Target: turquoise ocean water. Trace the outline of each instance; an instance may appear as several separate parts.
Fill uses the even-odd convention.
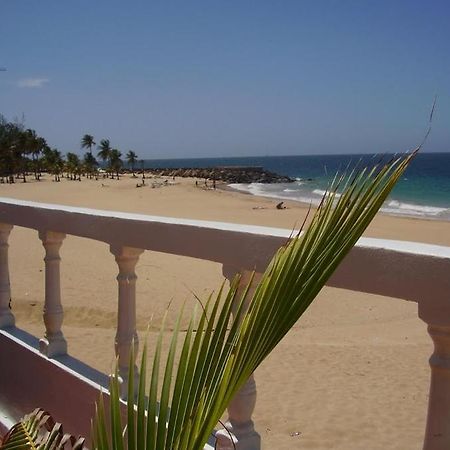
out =
[[[261,166],[266,169],[282,175],[287,175],[296,179],[295,183],[283,184],[263,184],[255,183],[230,185],[235,189],[255,195],[318,204],[328,184],[336,172],[360,161],[369,161],[375,155],[303,155],[301,156],[278,156],[256,157],[145,160],[145,167],[184,168],[227,166]],[[390,197],[385,203],[383,211],[390,214],[427,218],[450,220],[450,153],[420,153],[415,159],[395,188]]]

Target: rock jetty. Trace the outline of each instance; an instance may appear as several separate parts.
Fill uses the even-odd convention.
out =
[[[247,184],[252,183],[289,183],[295,181],[294,179],[265,170],[261,167],[251,167],[230,166],[226,167],[200,168],[158,168],[146,169],[146,172],[155,175],[170,177],[188,177],[211,180],[222,181],[228,184],[237,183]]]

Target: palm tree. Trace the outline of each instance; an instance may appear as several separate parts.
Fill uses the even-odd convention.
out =
[[[88,148],[88,153],[85,154],[84,158],[85,168],[89,178],[92,178],[92,174],[95,170],[95,168],[98,164],[95,158],[92,154],[92,149],[96,144],[93,136],[89,134],[85,134],[82,138],[81,143],[81,148]]]
[[[40,161],[39,156],[47,146],[47,143],[45,139],[41,137],[36,137],[31,148],[31,152],[34,171],[35,177],[36,180],[40,181],[41,174],[40,173]]]
[[[98,144],[98,149],[100,150],[97,155],[101,158],[104,164],[110,159],[110,154],[112,149],[110,145],[110,141],[107,139],[101,139],[99,146]]]
[[[23,182],[26,183],[26,179],[28,164],[29,161],[26,155],[30,153],[29,149],[33,136],[32,134],[17,127],[17,133],[13,145],[16,157],[18,161],[18,165],[20,166],[22,175]],[[19,177],[19,174],[16,175]]]
[[[89,149],[89,153],[92,153],[92,146],[93,148],[96,144],[92,135],[86,134],[82,137],[81,143],[81,147]]]
[[[64,159],[61,153],[61,152],[56,149],[53,149],[54,157],[54,167],[55,179],[58,183],[60,180],[60,175],[62,172],[65,164]]]
[[[131,166],[132,174],[133,177],[137,177],[136,176],[134,172],[134,166],[138,159],[137,159],[138,157],[136,153],[133,151],[131,150],[130,149],[126,155],[126,159],[129,166]]]
[[[163,329],[157,342],[148,390],[146,390],[146,345],[143,352],[138,386],[134,385],[134,357],[132,344],[128,380],[128,410],[125,433],[120,410],[118,373],[111,380],[110,414],[105,413],[103,402],[98,404],[98,411],[93,427],[93,450],[108,450],[112,448],[182,450],[197,450],[203,447],[231,400],[249,377],[293,326],[311,303],[343,259],[361,236],[417,152],[394,159],[386,164],[378,163],[371,169],[354,170],[347,176],[338,176],[323,199],[307,230],[298,234],[279,250],[263,275],[253,295],[248,288],[242,295],[239,290],[239,277],[234,280],[228,293],[224,294],[222,288],[216,297],[211,296],[199,309],[199,321],[194,312],[182,339],[181,350],[177,350],[177,340],[180,335],[181,312],[174,330],[165,363],[161,364]]]
[[[81,181],[81,166],[79,157],[75,153],[69,152],[67,154],[67,158],[66,167],[67,171],[70,175],[70,180],[76,180]]]
[[[92,178],[93,174],[97,172],[97,169],[98,163],[96,159],[93,154],[89,151],[84,154],[83,163],[84,169],[87,174],[88,174],[89,178]]]
[[[43,160],[44,166],[48,172],[54,175],[54,182],[60,182],[60,174],[64,166],[64,162],[61,153],[56,149],[52,149],[47,146],[43,152],[44,155]]]
[[[119,172],[121,169],[123,165],[123,161],[121,159],[122,154],[121,153],[118,149],[112,149],[110,153],[110,158],[109,162],[111,170],[111,173],[116,172],[117,179],[119,179]]]
[[[39,157],[47,146],[46,140],[38,135],[34,129],[24,129],[23,123],[9,122],[0,114],[0,171],[6,176],[9,182],[14,182],[14,176],[19,177],[20,173],[25,183],[27,172],[31,167],[34,172],[36,180],[40,180],[40,161]],[[31,162],[28,157],[31,153]]]
[[[14,177],[20,170],[22,166],[22,152],[19,140],[21,137],[23,132],[18,125],[7,121],[1,114],[0,116],[0,164],[1,178],[6,177],[6,181],[10,183],[14,183],[15,179]]]

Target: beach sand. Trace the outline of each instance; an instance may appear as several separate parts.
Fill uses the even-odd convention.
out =
[[[425,424],[429,379],[428,359],[432,352],[432,343],[426,332],[426,325],[418,319],[416,303],[325,287],[314,303],[286,337],[256,372],[258,396],[254,419],[266,450],[309,449],[338,449],[347,450],[374,449],[421,450]],[[44,202],[147,214],[292,228],[304,219],[307,208],[294,202],[284,202],[288,209],[278,211],[275,206],[278,201],[219,189],[210,191],[196,186],[193,179],[170,180],[167,186],[152,188],[150,179],[145,187],[135,188],[138,180],[125,175],[121,180],[93,180],[52,182],[49,176],[42,181],[0,186],[0,196]],[[61,250],[62,300],[65,312],[63,330],[68,341],[70,354],[108,374],[114,362],[113,348],[117,305],[116,264],[106,244],[68,235]],[[149,345],[150,351],[167,304],[172,301],[168,322],[169,329],[181,304],[186,300],[193,305],[193,293],[204,299],[211,290],[217,290],[222,281],[221,265],[213,263],[146,251],[140,258],[136,271],[138,276],[137,293],[138,328],[142,337],[150,320]],[[43,248],[35,231],[15,227],[10,238],[10,264],[13,307],[18,326],[38,336],[43,334],[42,312],[44,293],[44,273]],[[450,246],[450,222],[402,218],[378,215],[364,236],[424,242]]]

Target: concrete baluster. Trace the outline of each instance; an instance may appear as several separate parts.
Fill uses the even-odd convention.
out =
[[[40,339],[40,351],[48,357],[52,357],[67,354],[67,343],[64,337],[61,329],[63,321],[63,308],[61,302],[60,275],[60,250],[62,243],[66,236],[64,233],[48,231],[39,231],[39,237],[45,249],[45,301],[43,315],[46,330],[44,338]]]
[[[438,289],[435,293],[432,286],[428,291],[428,296],[423,295],[418,301],[419,316],[428,326],[428,332],[434,344],[434,351],[429,360],[431,372],[427,420],[423,450],[450,450],[450,303],[447,290],[446,294]],[[440,278],[447,275],[445,270],[443,274],[437,273]],[[439,285],[437,280],[435,286]]]
[[[218,449],[222,449],[234,448],[229,433],[230,433],[236,438],[234,445],[237,450],[260,450],[261,446],[261,437],[255,430],[252,418],[256,403],[257,393],[254,375],[252,374],[244,386],[238,392],[228,406],[228,418],[226,425],[228,432],[224,430],[219,431]],[[244,271],[242,275],[238,292],[240,295],[244,292],[250,280],[251,272]],[[223,266],[223,274],[227,279],[231,281],[237,272],[235,268]],[[255,274],[252,285],[247,296],[246,301],[250,301],[252,294],[261,275]],[[243,308],[249,308],[247,303]]]
[[[227,431],[227,430],[222,429],[217,432],[216,431],[215,438],[216,439],[215,446],[215,450],[233,450],[237,447],[238,441],[236,437],[228,432]]]
[[[130,360],[130,349],[134,341],[134,359],[136,359],[138,348],[138,336],[136,330],[136,279],[135,268],[138,261],[139,257],[143,250],[129,247],[110,245],[110,251],[115,257],[119,269],[119,273],[117,277],[118,285],[118,310],[117,329],[115,341],[115,350],[118,357],[118,365],[119,375],[121,379],[121,394],[122,398],[126,399],[128,390],[128,375]],[[135,388],[137,388],[138,370],[135,364]]]
[[[424,450],[448,450],[450,447],[450,311],[447,312],[447,326],[428,324],[428,331],[434,343],[434,351],[429,361],[431,370],[431,375],[429,397],[427,422],[424,445]]]
[[[9,265],[8,260],[8,250],[9,246],[8,243],[9,236],[13,226],[8,224],[0,223],[0,328],[5,328],[15,326],[15,318],[11,311],[10,306],[11,293],[10,290]]]

